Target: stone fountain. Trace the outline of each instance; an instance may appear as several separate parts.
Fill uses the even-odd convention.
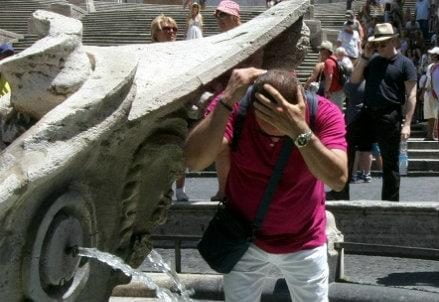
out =
[[[172,195],[171,184],[183,172],[182,145],[186,136],[188,115],[208,84],[259,50],[264,48],[264,66],[293,68],[302,61],[309,43],[309,32],[302,19],[310,5],[306,0],[295,0],[284,2],[234,30],[209,38],[182,42],[112,47],[86,47],[82,45],[82,25],[79,21],[45,11],[35,11],[32,21],[32,29],[41,39],[21,53],[0,62],[0,70],[10,83],[13,91],[9,102],[0,104],[2,124],[12,129],[19,124],[17,116],[26,115],[34,124],[23,133],[16,131],[16,137],[0,155],[0,296],[2,301],[107,301],[114,286],[128,281],[123,275],[99,264],[86,261],[74,256],[69,250],[76,246],[94,247],[120,256],[133,266],[138,266],[150,250],[150,231],[152,227],[165,221]]]

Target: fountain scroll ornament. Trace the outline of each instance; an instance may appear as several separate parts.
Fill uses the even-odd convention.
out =
[[[121,274],[97,263],[89,262],[70,253],[70,248],[77,246],[92,247],[115,254],[134,266],[138,266],[150,250],[150,231],[157,224],[165,221],[172,195],[171,184],[183,171],[182,145],[187,133],[188,108],[203,92],[205,86],[258,51],[264,48],[264,66],[293,68],[301,62],[308,46],[307,29],[301,19],[310,4],[304,0],[285,1],[251,21],[226,33],[204,39],[178,42],[101,48],[82,45],[82,25],[79,21],[44,11],[35,11],[33,18],[34,29],[42,38],[22,53],[0,61],[0,71],[10,83],[12,90],[10,103],[1,105],[0,118],[5,119],[4,113],[16,112],[30,117],[36,123],[3,150],[0,157],[0,291],[1,301],[107,301],[115,285],[128,281]],[[9,126],[14,127],[14,120],[8,120]]]

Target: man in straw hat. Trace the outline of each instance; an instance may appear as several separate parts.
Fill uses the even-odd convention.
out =
[[[399,146],[401,140],[407,140],[410,136],[410,127],[416,103],[416,86],[417,78],[416,69],[411,60],[396,51],[397,35],[389,22],[375,25],[374,35],[368,38],[364,51],[354,69],[351,79],[352,83],[359,83],[365,79],[366,83],[364,105],[358,120],[359,126],[359,133],[362,143],[358,146],[362,152],[362,145],[367,146],[374,142],[378,142],[383,160],[383,175],[382,200],[399,201],[400,176],[399,171]]]

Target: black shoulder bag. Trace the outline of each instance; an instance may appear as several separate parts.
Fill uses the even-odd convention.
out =
[[[199,252],[212,269],[220,273],[229,273],[247,250],[251,243],[255,238],[255,234],[262,224],[265,215],[277,186],[281,178],[284,166],[285,166],[291,152],[293,146],[293,142],[289,137],[284,143],[282,147],[281,153],[277,161],[272,175],[265,191],[255,219],[253,224],[248,223],[231,211],[225,203],[220,203],[216,212],[209,224],[197,246]]]

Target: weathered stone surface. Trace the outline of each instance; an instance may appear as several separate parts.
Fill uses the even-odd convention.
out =
[[[171,199],[171,184],[183,171],[182,147],[187,131],[187,105],[200,96],[205,85],[241,62],[285,32],[301,32],[302,16],[309,4],[304,0],[285,2],[244,25],[229,32],[207,39],[169,43],[102,48],[96,47],[83,47],[81,43],[81,25],[78,21],[43,11],[35,12],[34,30],[44,37],[27,50],[0,63],[0,70],[12,84],[11,105],[16,112],[29,114],[38,119],[35,125],[18,138],[0,154],[0,290],[4,301],[103,301],[108,298],[114,285],[125,281],[119,273],[92,261],[72,261],[68,252],[71,245],[91,246],[116,254],[135,266],[139,265],[149,251],[151,228],[157,224],[164,222]],[[45,261],[56,256],[57,262]],[[308,40],[298,37],[305,44]]]
[[[23,38],[23,35],[1,29],[0,30],[0,44],[7,43],[13,43]]]
[[[50,11],[60,14],[67,17],[72,17],[72,7],[70,4],[58,3],[51,3],[49,7]]]
[[[31,24],[31,31],[43,38],[39,40],[30,48],[15,56],[2,60],[1,69],[11,86],[12,91],[11,102],[14,108],[18,111],[29,115],[34,118],[38,119],[76,92],[91,74],[92,64],[82,45],[82,25],[78,20],[43,11],[35,11]]]
[[[318,48],[321,44],[322,40],[322,36],[321,21],[317,20],[305,20],[306,25],[307,25],[310,30],[310,44],[312,48],[312,49],[317,50]]]
[[[436,238],[439,231],[439,202],[399,202],[373,201],[343,201],[341,202],[327,202],[327,207],[334,215],[336,219],[338,228],[344,235],[345,241],[352,242],[370,243],[396,245],[432,248],[439,248],[439,244]]]

